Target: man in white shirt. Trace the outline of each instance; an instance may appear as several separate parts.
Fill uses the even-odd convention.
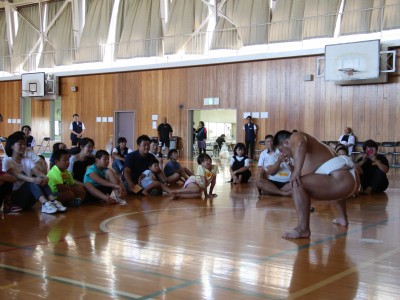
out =
[[[291,194],[290,177],[293,170],[293,165],[289,158],[273,146],[273,136],[268,134],[265,138],[265,144],[267,148],[260,155],[258,166],[257,186],[260,194],[269,195],[273,195],[290,196]]]

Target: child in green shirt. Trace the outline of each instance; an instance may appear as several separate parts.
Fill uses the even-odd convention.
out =
[[[79,182],[74,180],[72,174],[68,171],[69,163],[69,154],[68,150],[62,149],[55,151],[53,155],[55,164],[48,173],[47,176],[49,179],[49,185],[52,191],[59,201],[69,206],[79,206],[86,195],[86,191],[83,184]]]

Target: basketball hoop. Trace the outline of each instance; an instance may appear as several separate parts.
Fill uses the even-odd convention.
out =
[[[358,71],[353,68],[342,68],[337,70],[342,73],[342,75],[341,73],[343,79],[346,80],[351,80],[354,73]]]

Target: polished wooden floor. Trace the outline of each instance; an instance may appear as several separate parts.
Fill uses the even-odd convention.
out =
[[[296,215],[290,198],[259,196],[253,182],[230,186],[227,162],[215,161],[221,167],[215,191],[219,196],[212,201],[199,199],[183,200],[170,200],[168,196],[152,197],[130,197],[127,206],[107,206],[99,204],[87,204],[77,208],[70,208],[66,213],[54,215],[41,214],[39,208],[18,214],[2,216],[0,231],[0,299],[251,299],[400,299],[400,169],[390,170],[390,185],[386,193],[372,196],[361,196],[347,201],[350,226],[346,229],[332,224],[333,210],[326,202],[313,202],[316,211],[311,216],[312,235],[310,239],[290,241],[281,238],[282,232],[295,226]],[[186,165],[194,167],[194,162],[190,161]]]

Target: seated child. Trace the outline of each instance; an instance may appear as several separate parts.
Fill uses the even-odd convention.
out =
[[[108,168],[110,156],[108,152],[104,150],[100,150],[96,152],[95,159],[95,163],[87,169],[84,178],[84,183],[85,187],[91,196],[104,202],[108,204],[115,204],[115,203],[125,206],[126,202],[118,197],[125,194],[125,190],[120,181],[116,173],[112,170]]]
[[[188,178],[184,184],[183,188],[178,190],[174,190],[172,194],[173,198],[196,198],[201,197],[203,192],[206,198],[213,198],[217,196],[217,194],[213,194],[212,192],[216,183],[216,174],[218,174],[218,168],[216,165],[212,165],[212,160],[210,156],[206,153],[202,153],[198,156],[197,161],[199,165],[198,167],[196,176],[193,175]],[[209,192],[207,192],[208,185],[209,187],[210,185]]]
[[[335,152],[339,155],[343,155],[348,156],[348,150],[344,145],[339,143],[335,148]]]
[[[67,149],[67,147],[64,143],[60,142],[56,142],[58,143],[54,143],[53,148],[53,150],[51,156],[49,160],[50,164],[49,168],[51,169],[55,164],[54,159],[54,153],[58,150],[65,149],[63,150]]]
[[[165,165],[164,169],[164,173],[168,182],[171,183],[175,183],[179,181],[185,182],[189,177],[193,175],[193,173],[186,168],[181,166],[179,162],[177,161],[179,156],[178,151],[175,149],[171,149],[168,153],[169,162]]]
[[[355,171],[356,181],[356,190],[352,197],[354,197],[358,196],[360,192],[360,171],[359,169],[355,168],[354,173]],[[335,152],[339,155],[349,156],[348,153],[348,148],[347,148],[343,145],[339,143],[335,148]]]
[[[249,166],[250,162],[248,157],[244,155],[246,151],[245,145],[242,143],[237,143],[234,148],[234,154],[230,161],[231,182],[236,183],[248,182],[251,176],[251,171],[249,170]]]
[[[143,189],[142,194],[147,196],[150,195],[154,196],[157,195],[161,195],[163,191],[170,193],[172,192],[166,184],[166,179],[160,167],[159,162],[155,161],[151,161],[148,166],[148,170],[145,170],[139,177],[138,181],[140,185]]]
[[[16,212],[21,211],[21,208],[17,206],[12,204],[10,197],[13,187],[13,183],[15,183],[17,179],[13,176],[2,171],[2,158],[0,158],[0,209],[3,205],[3,212],[7,213],[10,212]],[[4,202],[4,207],[3,204],[3,200]]]
[[[59,199],[57,200],[69,206],[79,206],[86,195],[86,191],[83,184],[73,179],[72,174],[68,171],[69,163],[69,151],[65,149],[61,149],[53,152],[54,164],[55,164],[48,173],[47,176],[49,179],[49,185],[54,195]]]
[[[121,174],[123,170],[124,166],[124,162],[125,158],[128,154],[132,152],[132,149],[128,148],[127,145],[127,139],[124,137],[120,137],[118,140],[118,146],[113,149],[112,152],[112,156],[114,160],[112,164],[112,168],[116,171],[117,174]]]
[[[159,162],[161,170],[162,168],[163,170],[163,156],[162,152],[159,152],[159,143],[157,139],[153,138],[150,141],[150,146],[149,153],[151,153]]]

